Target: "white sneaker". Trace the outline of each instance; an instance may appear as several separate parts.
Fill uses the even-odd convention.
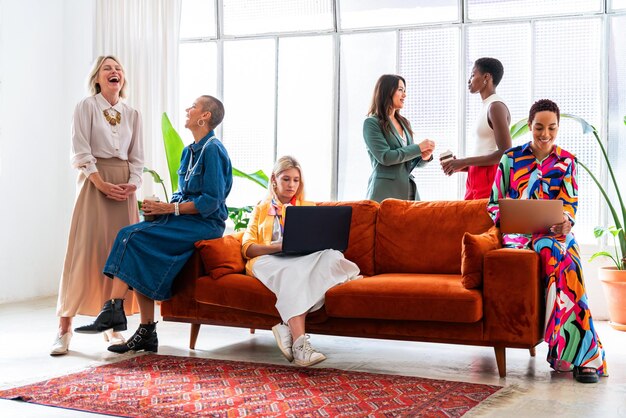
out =
[[[278,346],[284,356],[287,360],[291,362],[294,358],[292,352],[292,336],[290,330],[288,326],[281,323],[276,325],[272,327],[272,331],[275,338]]]
[[[109,345],[115,345],[124,344],[126,341],[125,337],[119,332],[112,330],[114,329],[109,329],[105,331],[104,330],[103,334],[105,341],[109,342]]]
[[[309,334],[304,334],[297,339],[293,344],[292,350],[295,363],[300,366],[307,367],[321,362],[325,360],[326,356],[313,348],[309,342]]]
[[[50,353],[51,356],[55,356],[64,355],[68,353],[69,349],[69,344],[73,334],[69,331],[61,336],[58,334],[51,348]]]

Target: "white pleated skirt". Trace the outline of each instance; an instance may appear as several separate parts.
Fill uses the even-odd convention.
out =
[[[259,280],[277,296],[276,308],[285,324],[289,319],[307,312],[311,312],[323,307],[326,290],[350,280],[360,278],[358,266],[345,258],[341,252],[336,250],[324,250],[304,256],[281,256],[267,255],[258,257],[253,266],[252,270],[255,276]]]

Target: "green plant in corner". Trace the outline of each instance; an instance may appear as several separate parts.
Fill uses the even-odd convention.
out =
[[[171,185],[172,194],[178,190],[178,170],[183,149],[184,149],[184,144],[180,136],[173,126],[166,113],[162,114],[162,132]],[[242,207],[228,207],[228,215],[234,224],[234,230],[238,231],[246,228],[249,220],[249,214],[252,212],[253,206],[244,206]],[[269,179],[262,169],[250,174],[245,173],[233,167],[233,176],[247,179],[267,190]],[[163,180],[159,174],[154,170],[148,168],[144,168],[143,173],[150,173],[155,183],[160,184],[163,189],[166,199],[169,203],[169,197]]]
[[[619,205],[613,203],[607,191],[600,182],[596,176],[584,163],[579,160],[577,162],[590,176],[598,188],[606,203],[613,218],[614,226],[606,227],[598,227],[594,228],[594,234],[597,239],[606,234],[612,235],[615,245],[615,255],[605,251],[598,252],[592,255],[590,261],[598,257],[605,256],[610,258],[615,264],[618,270],[626,270],[626,240],[624,232],[624,228],[626,225],[626,210],[614,172],[605,148],[595,127],[582,118],[574,115],[561,113],[561,117],[572,119],[580,123],[584,134],[591,133],[594,137],[601,150],[604,161],[607,167],[611,182],[613,186]],[[529,131],[527,123],[527,118],[524,118],[510,127],[511,138],[515,139],[523,135]],[[623,122],[626,126],[626,115]]]

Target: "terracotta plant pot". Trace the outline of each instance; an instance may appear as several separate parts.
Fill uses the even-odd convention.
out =
[[[626,331],[626,270],[617,270],[616,267],[602,267],[599,272],[599,276],[602,283],[609,310],[610,325],[617,330]]]

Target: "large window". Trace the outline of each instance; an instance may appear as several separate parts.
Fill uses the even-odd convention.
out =
[[[475,136],[474,122],[481,106],[481,98],[468,93],[467,82],[474,60],[488,55],[502,60],[506,72],[497,90],[511,111],[512,124],[525,117],[533,101],[544,97],[557,101],[563,113],[579,115],[597,127],[609,150],[618,178],[626,178],[626,129],[623,120],[626,110],[626,0],[557,0],[549,2],[537,0],[392,0],[384,2],[365,0],[183,0],[180,61],[181,109],[199,94],[210,93],[223,98],[227,109],[222,134],[235,167],[249,173],[261,169],[269,173],[276,156],[290,153],[299,159],[304,167],[308,198],[315,200],[352,200],[364,198],[371,167],[361,134],[376,80],[384,73],[402,74],[407,82],[407,99],[402,113],[412,122],[416,143],[427,137],[436,141],[435,157],[448,148],[458,155],[472,155]],[[582,243],[594,243],[592,228],[606,220],[606,207],[590,177],[580,168],[578,177],[580,202],[576,231]],[[423,200],[443,200],[463,198],[465,183],[464,173],[445,177],[436,161],[413,172]],[[563,118],[558,144],[570,150],[606,183],[607,175],[596,143],[574,120]],[[253,204],[266,193],[256,185],[237,179],[228,203],[233,206]],[[515,144],[530,140],[527,136]]]

